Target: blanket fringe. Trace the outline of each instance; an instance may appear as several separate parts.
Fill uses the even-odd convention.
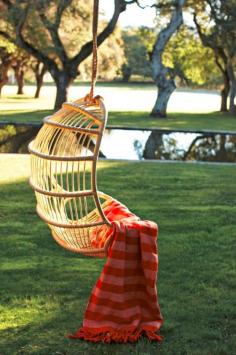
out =
[[[140,329],[131,327],[118,329],[106,328],[98,328],[92,329],[94,328],[81,327],[74,335],[72,334],[68,335],[68,338],[73,339],[81,339],[96,343],[97,342],[109,343],[113,342],[120,343],[135,342],[143,335],[147,337],[150,341],[154,341],[158,342],[163,340],[163,337],[155,332],[155,330],[145,329],[145,327]]]

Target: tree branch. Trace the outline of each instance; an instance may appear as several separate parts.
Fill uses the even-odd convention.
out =
[[[61,20],[63,13],[68,6],[71,5],[72,1],[73,0],[61,0],[58,5],[56,13],[56,16],[55,23],[54,23],[57,29],[59,28]]]
[[[105,40],[113,31],[117,23],[120,13],[121,13],[126,10],[126,6],[131,3],[124,0],[114,0],[115,2],[115,6],[113,15],[111,19],[103,31],[98,35],[97,40],[97,45],[100,46]],[[79,64],[89,56],[92,52],[93,45],[92,41],[91,41],[82,46],[82,47],[78,54],[73,57],[70,61],[70,64],[77,68]]]
[[[22,48],[26,50],[27,52],[31,54],[40,61],[46,64],[48,68],[51,68],[55,73],[58,69],[56,63],[51,59],[37,49],[31,44],[24,39],[23,34],[22,34],[25,23],[26,22],[29,9],[29,6],[27,6],[24,11],[23,11],[17,26],[16,27],[16,44],[17,44]]]
[[[197,19],[197,16],[195,12],[194,11],[193,18],[194,22],[196,26],[198,34],[204,46],[206,46],[212,48],[211,41],[210,41],[208,36],[204,34],[199,23]]]
[[[180,26],[183,22],[183,18],[182,9],[185,2],[185,0],[178,0],[175,5],[175,8],[172,14],[171,19],[169,23],[160,33],[158,37],[158,39],[154,47],[155,52],[160,52],[162,53],[166,45],[171,37]]]
[[[183,16],[182,9],[185,2],[185,0],[177,0],[177,2],[175,2],[175,8],[172,13],[172,15],[170,21],[166,27],[160,31],[153,48],[153,50],[151,54],[151,58],[153,77],[156,82],[157,78],[160,72],[163,71],[164,67],[162,63],[162,55],[167,44],[171,37],[181,25],[183,22]],[[169,72],[168,68],[166,68]]]
[[[149,5],[143,6],[140,4],[139,0],[131,0],[129,1],[127,0],[125,1],[127,5],[134,4],[134,3],[138,5],[137,6],[143,9],[150,7]]]
[[[208,135],[200,135],[202,136],[198,136],[193,140],[188,149],[185,153],[182,159],[184,161],[185,161],[190,153],[191,153],[192,149],[198,140],[199,140],[209,137]]]
[[[226,70],[225,70],[223,66],[220,62],[219,57],[220,56],[215,53],[215,62],[218,67],[223,74],[224,74]]]
[[[43,6],[43,9],[41,3],[36,3],[37,10],[39,14],[41,20],[46,28],[49,32],[56,52],[63,64],[67,61],[68,57],[62,42],[59,36],[58,31],[59,26],[61,21],[61,17],[65,8],[66,8],[71,1],[72,0],[67,0],[63,1],[63,4],[59,5],[56,14],[56,19],[55,23],[52,23],[48,18],[46,14],[46,10]],[[59,9],[60,6],[60,11]]]
[[[214,41],[214,37],[209,35],[210,36],[205,35],[202,30],[200,25],[197,20],[197,16],[195,12],[193,18],[200,38],[204,46],[211,48],[214,51],[215,55],[216,63],[220,69],[220,70],[224,72],[226,70],[222,67],[221,69],[221,64],[217,58],[221,57],[226,67],[227,65],[228,59],[223,47],[219,46],[220,45],[216,42],[218,41]]]
[[[16,40],[15,42],[15,39],[10,36],[9,33],[5,32],[1,30],[0,31],[0,36],[4,37],[6,39],[10,42],[14,44],[15,44]]]

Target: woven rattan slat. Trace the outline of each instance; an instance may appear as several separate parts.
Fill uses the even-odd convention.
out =
[[[93,119],[95,123],[100,124],[101,124],[102,120],[101,120],[97,117],[91,113],[85,112],[87,111],[83,109],[75,102],[71,103],[65,102],[67,103],[64,103],[62,107],[70,109],[76,111],[81,112],[83,114],[88,116]]]
[[[91,191],[93,190],[88,190],[72,192],[64,191],[65,192],[50,191],[44,190],[38,187],[29,179],[29,183],[31,186],[35,191],[48,196],[63,197],[69,198],[72,197],[92,196],[97,192]]]
[[[56,121],[50,121],[50,119],[48,119],[52,117],[53,116],[48,116],[43,119],[44,123],[49,124],[47,125],[52,125],[56,127],[65,129],[77,132],[90,134],[95,136],[99,134],[99,130],[95,129],[87,129],[78,127],[70,126],[63,124],[60,123]]]
[[[94,161],[94,156],[77,156],[73,157],[65,156],[58,156],[46,154],[38,152],[32,148],[32,142],[31,142],[28,147],[29,152],[34,155],[47,160],[64,161],[76,161],[74,162],[81,161]]]
[[[37,213],[41,219],[45,221],[48,225],[64,228],[74,229],[81,228],[89,228],[103,225],[104,223],[105,222],[101,221],[90,223],[80,223],[80,221],[77,221],[73,223],[60,223],[46,217],[45,216],[38,205],[37,204],[36,211]]]

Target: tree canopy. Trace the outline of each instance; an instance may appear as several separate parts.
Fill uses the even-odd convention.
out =
[[[131,75],[137,75],[143,77],[151,77],[150,56],[150,52],[151,48],[149,44],[154,43],[155,37],[155,30],[147,27],[141,26],[143,27],[131,28],[123,29],[122,34],[122,38],[124,42],[124,50],[125,62],[122,67],[122,73],[123,81],[129,81]]]
[[[92,0],[83,0],[79,1],[73,0],[40,0],[36,2],[32,1],[26,2],[23,0],[0,0],[0,6],[2,9],[0,17],[1,20],[0,33],[1,34],[25,50],[46,65],[56,84],[57,88],[57,95],[55,104],[55,108],[59,108],[66,99],[68,87],[77,76],[79,72],[79,65],[92,53],[91,22],[91,18]],[[102,44],[106,39],[114,30],[119,17],[120,13],[125,10],[129,1],[121,0],[114,0],[114,12],[111,18],[100,32],[97,39],[98,46]]]
[[[236,78],[235,74],[236,68],[236,29],[235,25],[236,21],[236,8],[234,0],[230,0],[226,1],[222,0],[198,0],[200,1],[191,4],[194,14],[194,20],[200,38],[204,46],[211,48],[214,54],[216,63],[222,74],[224,82],[224,86],[222,92],[222,100],[224,103],[222,110],[227,110],[227,97],[230,92],[230,101],[229,110],[231,114],[236,114],[235,98],[236,94]]]

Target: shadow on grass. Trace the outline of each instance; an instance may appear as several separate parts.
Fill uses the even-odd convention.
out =
[[[35,202],[33,193],[25,181],[1,186],[0,215],[0,252],[2,273],[0,277],[1,323],[0,353],[7,354],[169,354],[190,354],[233,353],[233,326],[235,319],[233,304],[233,286],[235,278],[233,244],[233,238],[236,234],[235,212],[236,198],[235,187],[236,175],[235,168],[228,166],[144,163],[111,163],[107,162],[100,165],[98,181],[102,182],[99,187],[124,203],[133,211],[143,218],[155,220],[159,225],[159,243],[160,265],[158,281],[158,290],[161,309],[165,319],[165,323],[161,332],[165,337],[165,341],[161,344],[150,343],[144,339],[133,345],[118,345],[90,344],[85,342],[68,340],[65,334],[75,331],[81,324],[83,315],[90,292],[103,267],[104,260],[82,257],[61,249],[53,240],[47,227],[35,214]]]

